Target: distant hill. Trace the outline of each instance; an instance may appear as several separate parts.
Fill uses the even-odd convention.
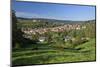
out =
[[[69,24],[78,23],[91,22],[95,22],[95,20],[91,20],[83,21],[78,21],[66,20],[61,20],[53,19],[41,18],[29,18],[17,17],[18,20],[21,21],[27,22],[35,20],[40,20],[41,22],[45,22],[56,23]]]

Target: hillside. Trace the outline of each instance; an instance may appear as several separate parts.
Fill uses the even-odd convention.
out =
[[[92,20],[82,21],[78,21],[66,20],[62,20],[54,19],[42,18],[27,18],[17,17],[18,20],[21,21],[27,22],[35,20],[40,20],[41,22],[45,22],[58,23],[62,23],[60,24],[64,23],[62,24],[68,24],[79,23],[83,23],[88,21],[92,22],[93,21],[94,22],[96,20]]]
[[[73,62],[88,61],[94,61],[96,60],[95,51],[95,39],[91,39],[90,41],[80,45],[75,48],[77,49],[65,49],[61,51],[61,50],[51,48],[50,49],[48,45],[44,45],[44,49],[34,50],[35,51],[31,50],[23,49],[22,51],[22,49],[19,51],[13,52],[13,57],[12,61],[13,59],[13,64],[16,65],[22,65],[37,64],[41,64],[56,63],[60,63],[69,62]],[[38,47],[40,47],[39,45]],[[47,48],[49,49],[46,49]],[[80,48],[82,49],[79,49]]]

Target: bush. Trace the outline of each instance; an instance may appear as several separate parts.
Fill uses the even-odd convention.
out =
[[[74,46],[74,47],[78,45],[82,44],[88,41],[86,38],[82,39],[80,38],[82,37],[76,37],[75,40],[72,41],[72,43]]]

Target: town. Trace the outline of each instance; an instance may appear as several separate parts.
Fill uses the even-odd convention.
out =
[[[81,24],[67,24],[63,26],[61,26],[50,28],[46,28],[34,29],[29,28],[27,29],[22,28],[21,30],[26,34],[36,34],[37,33],[42,34],[49,31],[54,32],[62,32],[72,30],[79,30],[84,28],[85,30],[86,26],[81,26]]]

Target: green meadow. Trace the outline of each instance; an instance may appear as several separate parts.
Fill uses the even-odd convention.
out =
[[[29,50],[28,48],[26,49],[14,50],[12,53],[12,61],[14,65],[30,65],[30,64],[34,65],[39,64],[45,64],[56,63],[75,62],[90,61],[95,61],[96,59],[96,54],[95,49],[96,51],[95,46],[96,48],[95,43],[95,39],[91,39],[91,40],[85,43],[79,45],[74,48],[58,49],[51,47],[46,44],[41,46],[39,44],[38,46],[38,50],[33,50],[30,48]]]

